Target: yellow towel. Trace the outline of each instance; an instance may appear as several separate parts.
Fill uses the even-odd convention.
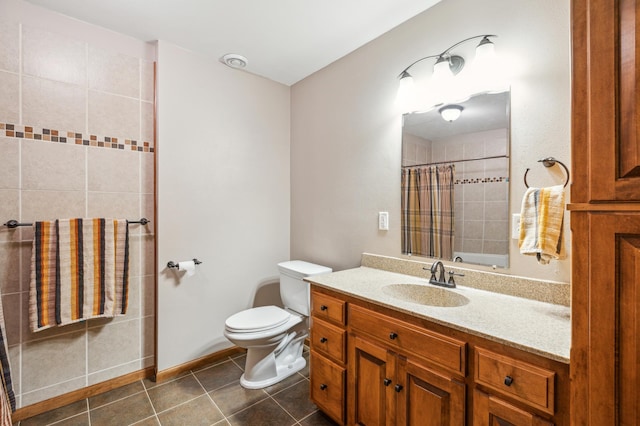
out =
[[[64,325],[99,317],[110,317],[126,314],[128,295],[128,229],[126,220],[95,218],[97,219],[72,219],[38,222],[34,224],[34,237],[31,267],[30,300],[30,323],[32,331],[38,331],[54,326]]]
[[[523,198],[521,210],[519,244],[520,253],[526,255],[536,255],[538,262],[542,264],[548,264],[551,259],[561,259],[565,257],[564,247],[562,243],[563,235],[563,219],[565,206],[564,199],[564,189],[562,185],[543,188],[529,188]]]

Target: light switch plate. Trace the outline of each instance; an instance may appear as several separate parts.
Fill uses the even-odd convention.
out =
[[[388,230],[389,228],[389,213],[387,212],[379,212],[379,218],[378,229],[381,230]]]

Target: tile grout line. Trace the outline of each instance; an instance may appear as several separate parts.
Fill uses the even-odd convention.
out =
[[[160,421],[157,415],[157,413],[152,401],[149,395],[148,390],[144,384],[143,380],[141,380],[141,381],[143,388],[154,414],[153,417],[155,417],[156,421],[160,424]]]
[[[213,399],[210,394],[197,377],[191,369],[190,372],[197,382],[202,388],[204,390],[205,394],[207,397],[209,399],[222,415],[225,422],[226,421],[228,425],[229,424],[230,424],[227,417],[217,404]],[[229,358],[233,363],[233,361],[230,356]],[[219,421],[215,423],[218,423],[222,420]]]

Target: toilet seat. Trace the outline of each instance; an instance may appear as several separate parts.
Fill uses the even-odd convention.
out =
[[[276,306],[263,306],[245,310],[237,313],[229,317],[225,323],[225,327],[228,332],[237,333],[253,333],[265,331],[276,328],[286,323],[291,318],[291,314],[287,311]]]

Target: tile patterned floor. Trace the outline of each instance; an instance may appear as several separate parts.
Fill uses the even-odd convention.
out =
[[[122,426],[126,425],[149,426],[211,426],[315,426],[336,425],[320,411],[309,399],[308,367],[279,383],[261,390],[250,390],[242,388],[239,383],[245,360],[245,355],[237,355],[210,365],[184,374],[172,380],[156,384],[149,380],[142,380],[113,390],[22,421],[18,426]],[[308,361],[308,351],[304,354]]]

